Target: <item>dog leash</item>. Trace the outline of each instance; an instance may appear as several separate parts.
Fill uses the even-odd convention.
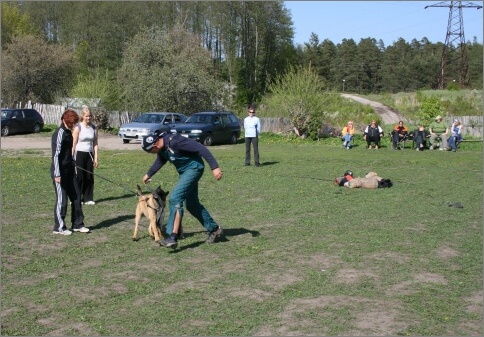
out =
[[[312,177],[308,176],[296,176],[290,175],[276,174],[272,174],[272,176],[277,177],[289,178],[304,179],[308,179],[315,180],[332,182],[334,179],[333,180],[329,179]]]
[[[114,182],[100,175],[85,169],[81,167],[76,165],[76,168],[91,174],[111,183],[127,191],[134,195],[136,198],[138,195],[138,193],[125,187],[120,184]]]

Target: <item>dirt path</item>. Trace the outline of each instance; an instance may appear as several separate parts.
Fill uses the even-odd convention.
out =
[[[0,145],[2,150],[38,149],[51,149],[51,137],[46,137],[45,135],[35,134],[29,134],[27,135],[14,135],[6,137],[1,137],[1,141]],[[132,141],[127,144],[123,144],[122,140],[117,136],[100,132],[99,137],[99,150],[102,151],[103,149],[110,150],[139,150],[141,145],[140,141]]]
[[[366,105],[370,105],[374,109],[377,114],[379,114],[385,124],[397,124],[401,120],[407,122],[401,113],[383,104],[360,97],[356,95],[346,94],[341,94],[341,96],[358,102]]]

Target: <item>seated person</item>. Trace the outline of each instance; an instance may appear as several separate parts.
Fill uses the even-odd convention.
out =
[[[451,135],[448,140],[448,145],[450,149],[454,152],[456,151],[457,145],[462,139],[462,133],[461,135],[463,125],[462,125],[458,119],[455,119],[453,123],[450,128],[451,134]]]
[[[447,140],[448,128],[447,123],[443,122],[442,118],[439,114],[435,119],[435,121],[431,123],[429,127],[430,135],[430,145],[429,149],[433,150],[434,148],[434,144],[436,139],[440,137],[441,141],[439,145],[439,150],[447,150]]]
[[[420,125],[418,129],[419,130],[414,131],[414,135],[413,136],[417,151],[421,151],[425,149],[426,147],[426,139],[431,136],[429,134],[423,125]]]
[[[406,139],[408,131],[407,127],[405,127],[403,121],[399,121],[398,125],[395,126],[393,130],[391,135],[392,137],[392,149],[394,150],[401,149],[398,147],[398,143],[405,139]]]
[[[373,148],[372,147],[371,142],[375,143],[375,149],[378,149],[380,145],[380,141],[383,136],[383,129],[378,125],[377,124],[375,120],[373,120],[370,125],[367,126],[364,132],[364,136],[362,137],[366,140],[368,148],[369,149]]]
[[[341,137],[343,141],[343,146],[347,148],[348,149],[350,149],[351,145],[351,140],[353,139],[354,135],[354,126],[352,121],[348,121],[347,125],[342,129],[341,133]]]

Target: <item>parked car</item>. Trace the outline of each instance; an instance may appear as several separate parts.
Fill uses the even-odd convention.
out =
[[[176,126],[175,131],[185,137],[191,138],[207,146],[209,146],[215,143],[222,143],[227,142],[233,144],[237,143],[241,133],[241,127],[239,119],[231,112],[200,112],[192,114],[185,122]]]
[[[147,112],[142,114],[131,122],[121,126],[117,135],[123,140],[123,143],[128,143],[132,140],[142,140],[143,137],[156,130],[170,132],[175,126],[184,122],[187,120],[187,116],[179,113],[167,112]]]
[[[1,109],[1,136],[8,136],[15,133],[39,133],[42,129],[44,125],[44,121],[42,117],[38,111],[34,109]]]

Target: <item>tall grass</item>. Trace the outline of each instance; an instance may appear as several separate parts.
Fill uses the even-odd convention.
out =
[[[423,97],[436,97],[440,100],[442,109],[444,113],[454,116],[467,116],[482,115],[483,100],[482,102],[483,90],[423,90],[418,92],[402,93],[392,94],[370,95],[364,96],[370,99],[380,102],[396,109],[406,116],[411,118],[419,108]]]
[[[244,144],[210,147],[224,171],[224,178],[217,182],[207,171],[200,182],[200,199],[225,231],[225,238],[213,245],[205,245],[206,232],[187,212],[183,223],[187,234],[177,250],[162,249],[149,238],[145,226],[138,242],[131,241],[136,200],[132,192],[155,157],[140,151],[101,151],[101,166],[94,172],[116,184],[96,177],[95,206],[84,206],[86,224],[93,232],[63,237],[52,234],[54,192],[49,175],[50,155],[42,151],[11,151],[2,149],[2,190],[1,273],[2,335],[173,335],[483,335],[482,300],[482,148],[480,144],[464,144],[457,153],[437,151],[418,152],[409,150],[391,151],[387,144],[380,150],[366,150],[360,140],[350,152],[343,149],[337,139],[312,142],[262,134],[260,147],[262,167],[244,166]],[[375,190],[347,189],[335,186],[331,181],[349,168],[359,177],[372,170],[395,182],[392,188]],[[171,191],[178,178],[174,168],[168,165],[153,177],[153,184]],[[459,201],[465,208],[448,206]]]

